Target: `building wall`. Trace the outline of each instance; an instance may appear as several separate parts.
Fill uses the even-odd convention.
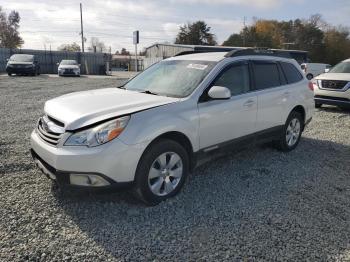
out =
[[[184,46],[177,46],[162,44],[156,44],[146,49],[146,58],[162,57],[163,59],[168,58],[174,56],[179,53],[185,51],[192,51],[193,49],[193,47],[189,46],[188,47]]]
[[[41,73],[48,74],[56,74],[58,68],[57,63],[64,59],[73,59],[77,61],[81,66],[81,72],[84,74],[103,74],[105,70],[102,69],[110,59],[110,55],[102,53],[86,53],[76,52],[54,51],[37,50],[23,49],[14,49],[0,48],[0,72],[5,72],[6,65],[7,63],[7,59],[13,54],[21,53],[22,54],[30,54],[35,55],[37,61],[40,63]]]
[[[192,51],[193,49],[192,47],[168,45],[166,44],[156,44],[146,49],[146,52],[145,57],[143,61],[144,69],[145,69],[154,64],[164,59],[175,56],[177,54],[184,51]]]

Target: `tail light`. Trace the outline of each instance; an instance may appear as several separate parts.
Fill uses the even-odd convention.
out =
[[[314,91],[314,83],[310,81],[309,80],[308,87],[311,91]]]

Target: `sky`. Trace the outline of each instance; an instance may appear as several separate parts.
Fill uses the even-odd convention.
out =
[[[35,49],[49,49],[56,50],[59,45],[76,42],[81,46],[80,25],[80,14],[79,3],[81,2],[83,6],[84,36],[88,39],[84,46],[90,46],[90,37],[96,37],[114,52],[123,48],[133,51],[132,32],[136,30],[140,30],[140,39],[139,50],[156,43],[168,42],[173,43],[180,26],[188,22],[203,20],[210,26],[219,44],[226,40],[231,34],[239,32],[243,28],[245,16],[247,25],[251,24],[254,17],[266,19],[288,20],[299,18],[307,18],[313,14],[320,13],[329,24],[337,25],[350,26],[350,0],[204,0],[83,0],[79,1],[69,0],[0,0],[0,6],[7,12],[14,10],[18,11],[21,17],[19,33],[24,40],[22,48]]]

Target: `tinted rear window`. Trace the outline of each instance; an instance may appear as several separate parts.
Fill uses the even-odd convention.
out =
[[[280,64],[281,64],[283,70],[288,83],[289,84],[295,83],[300,81],[304,78],[303,77],[299,71],[297,70],[293,64],[285,62],[281,62]]]
[[[255,61],[253,62],[254,68],[254,74],[256,89],[260,90],[263,89],[280,86],[281,82],[277,64],[273,62],[259,61]]]

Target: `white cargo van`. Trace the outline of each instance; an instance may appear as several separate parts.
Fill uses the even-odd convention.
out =
[[[325,69],[328,69],[332,66],[328,64],[318,63],[303,63],[302,65],[301,63],[301,68],[304,72],[307,78],[308,79],[310,80],[315,77],[325,72]]]

